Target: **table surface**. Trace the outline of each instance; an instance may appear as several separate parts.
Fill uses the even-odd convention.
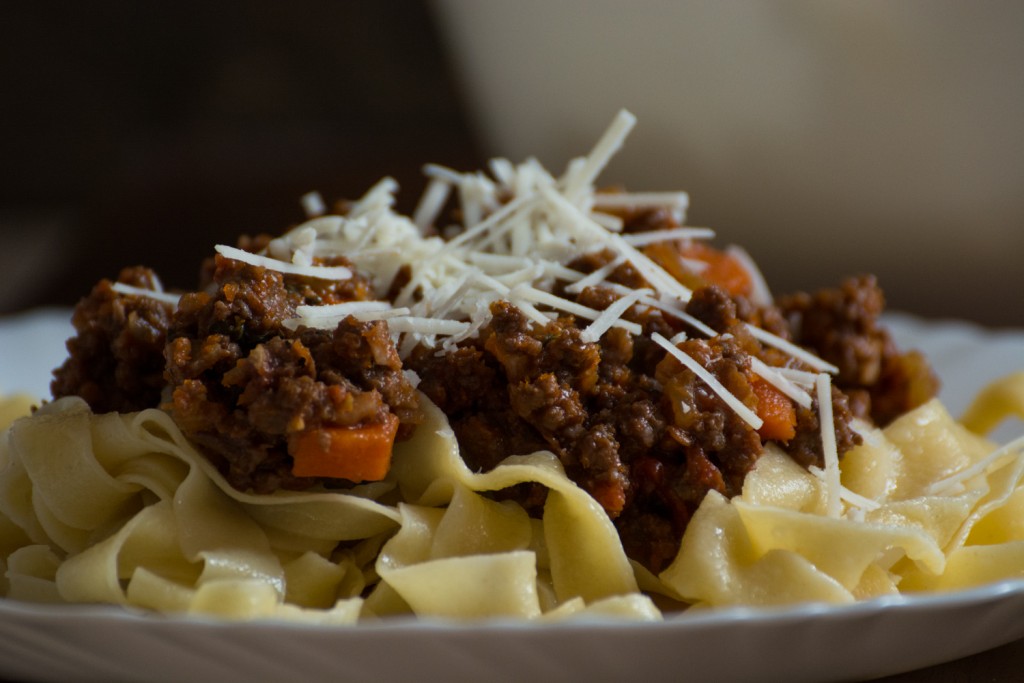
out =
[[[1000,683],[1021,680],[1024,663],[1024,638],[1000,647],[968,657],[906,673],[882,678],[877,680],[883,683],[950,683],[955,682]]]
[[[1024,665],[1024,638],[1009,644],[968,657],[902,674],[876,679],[877,683],[960,683],[969,681],[973,683],[992,683],[1015,682],[1021,680],[1021,670]],[[22,683],[13,679],[0,679],[0,683]]]

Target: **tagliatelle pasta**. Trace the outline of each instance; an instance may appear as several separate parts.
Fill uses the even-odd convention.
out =
[[[11,599],[111,603],[170,612],[210,613],[229,618],[283,617],[339,624],[375,614],[411,613],[438,617],[536,617],[553,611],[563,617],[587,609],[637,618],[656,618],[659,612],[641,595],[610,521],[598,505],[566,477],[557,460],[549,452],[517,457],[486,474],[472,474],[460,459],[453,435],[436,407],[428,412],[428,423],[396,453],[392,477],[385,482],[342,493],[322,491],[258,496],[236,492],[182,436],[168,416],[156,410],[127,415],[93,415],[82,402],[69,397],[46,406],[33,416],[15,422],[8,435],[0,484],[9,595]],[[552,491],[541,520],[532,520],[516,503],[492,501],[479,494],[524,482],[540,482]],[[380,582],[363,602],[364,589],[379,578]]]
[[[1020,553],[1024,529],[1019,516],[1024,496],[1024,438],[999,449],[953,420],[936,399],[905,415],[884,430],[870,429],[863,444],[846,455],[843,462],[842,485],[853,492],[859,505],[848,503],[841,519],[826,516],[823,481],[777,452],[764,455],[746,481],[742,495],[730,501],[716,494],[707,497],[685,533],[679,557],[661,578],[686,598],[701,605],[782,604],[798,601],[850,602],[889,593],[964,588],[1001,579],[1024,577]],[[991,404],[988,392],[980,400],[1002,416],[1006,406]],[[959,482],[956,476],[977,469],[973,476]],[[1004,458],[990,457],[1002,451]]]
[[[441,412],[430,406],[427,425],[397,450],[391,476],[384,482],[344,493],[326,491],[255,496],[231,489],[161,411],[94,416],[79,399],[62,399],[12,424],[4,447],[0,494],[0,544],[5,556],[7,598],[20,600],[112,603],[172,613],[201,613],[227,618],[286,618],[338,624],[401,614],[456,618],[560,618],[588,614],[656,620],[662,613],[641,590],[605,511],[566,477],[554,455],[543,452],[513,458],[488,473],[469,472]],[[844,460],[843,485],[862,498],[838,519],[826,516],[824,482],[777,450],[764,454],[735,500],[709,493],[687,530],[677,560],[658,577],[640,576],[645,589],[704,606],[781,604],[809,601],[843,603],[901,591],[952,590],[1024,574],[1024,443],[1018,441],[966,481],[953,479],[990,456],[992,446],[954,421],[935,400],[869,437]],[[518,504],[481,495],[526,482],[539,482],[550,490],[542,519],[532,519]]]

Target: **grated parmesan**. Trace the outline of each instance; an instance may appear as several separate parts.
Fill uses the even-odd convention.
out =
[[[842,511],[842,500],[839,461],[835,435],[835,428],[832,407],[831,382],[828,373],[819,373],[815,385],[818,403],[818,411],[821,433],[822,448],[824,457],[823,481],[826,488],[826,514],[830,517],[838,518]]]
[[[715,236],[714,231],[706,228],[679,227],[670,229],[641,232],[623,235],[622,239],[632,246],[643,246],[660,242],[677,240],[710,239]]]
[[[180,296],[175,294],[165,292],[161,290],[153,290],[134,286],[119,282],[112,283],[112,290],[124,295],[144,297],[175,306],[179,303]]]
[[[720,397],[732,410],[755,430],[760,429],[764,422],[744,404],[723,386],[717,379],[694,359],[674,345],[662,335],[654,332],[652,339],[661,346],[686,367],[692,371]]]
[[[809,409],[812,407],[812,399],[809,393],[789,380],[782,374],[756,357],[751,356],[751,367],[755,373],[802,407]]]
[[[649,290],[636,290],[631,294],[621,297],[610,305],[586,328],[582,331],[580,338],[586,342],[596,342],[610,327],[621,322],[620,317],[640,299]]]
[[[326,213],[327,209],[322,196],[317,192],[313,191],[303,195],[300,199],[301,205],[307,217],[312,218],[320,216]]]
[[[759,341],[766,345],[780,350],[818,370],[832,374],[838,374],[838,368],[794,344],[751,324],[746,324],[748,331]]]
[[[215,248],[216,252],[227,258],[256,266],[262,267],[282,273],[304,276],[326,280],[345,280],[352,278],[352,272],[349,268],[342,266],[306,266],[294,264],[263,256],[225,245],[217,245]]]
[[[478,335],[491,319],[490,305],[501,300],[512,302],[531,322],[543,326],[563,312],[588,322],[579,333],[584,342],[597,342],[612,326],[640,336],[643,327],[621,317],[634,306],[685,323],[690,331],[713,339],[719,333],[684,310],[693,292],[639,249],[661,241],[709,240],[716,234],[708,228],[683,227],[624,234],[622,210],[653,208],[666,210],[681,224],[690,201],[686,192],[597,192],[593,183],[625,141],[637,119],[625,110],[617,115],[588,154],[571,160],[557,179],[533,157],[517,164],[502,158],[491,159],[485,172],[464,173],[432,163],[422,168],[428,182],[410,218],[395,212],[397,183],[386,177],[374,185],[342,215],[329,215],[320,194],[310,192],[301,199],[308,220],[270,243],[266,253],[253,254],[222,245],[215,248],[222,256],[285,273],[330,280],[352,278],[352,268],[315,266],[314,259],[344,256],[371,282],[378,300],[349,302],[327,306],[299,306],[287,326],[331,328],[350,315],[364,321],[386,320],[403,359],[421,343],[441,354]],[[812,387],[821,391],[822,375],[769,366],[752,357],[752,369],[798,405],[812,408]],[[757,430],[762,421],[693,359],[676,348],[688,335],[680,331],[669,340],[656,333],[652,338],[707,383],[731,409]],[[752,325],[749,332],[763,344],[782,350],[817,371],[835,373],[837,368],[789,342]],[[601,312],[553,293],[578,294],[589,287],[604,287],[619,297]],[[754,261],[738,247],[728,248],[754,281],[753,302],[771,303],[771,295]],[[601,250],[612,252],[613,259],[590,273],[581,273],[565,265],[575,258]],[[629,264],[650,287],[635,290],[607,280],[622,265]],[[444,209],[450,201],[459,204],[460,225],[442,225]],[[837,469],[833,432],[831,452],[827,451],[825,476],[830,482]],[[408,269],[408,280],[396,295],[388,296],[401,268]],[[831,424],[831,402],[819,402],[822,424]],[[834,500],[864,506],[831,484]],[[708,264],[685,258],[682,265],[698,274]],[[135,293],[156,298],[167,295],[144,291]]]

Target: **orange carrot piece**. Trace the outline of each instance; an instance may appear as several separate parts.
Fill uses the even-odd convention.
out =
[[[736,257],[702,242],[694,242],[681,246],[668,242],[660,242],[643,247],[643,252],[676,279],[689,288],[694,289],[710,284],[716,284],[732,295],[749,296],[753,290],[753,280],[746,268]],[[685,260],[700,261],[706,265],[698,271],[693,269]]]
[[[719,285],[729,293],[733,295],[749,296],[753,289],[753,281],[751,275],[739,260],[732,255],[701,242],[692,242],[681,250],[681,255],[685,258],[699,260],[708,264],[706,268],[700,272],[699,276],[708,282]]]
[[[754,375],[751,379],[752,388],[758,399],[758,404],[755,412],[763,422],[758,432],[761,437],[766,440],[788,441],[795,436],[796,412],[793,402],[768,382]]]
[[[342,427],[324,427],[299,433],[290,439],[289,451],[293,458],[292,474],[302,477],[326,477],[346,479],[353,482],[378,481],[386,476],[390,467],[392,449],[399,424],[398,418],[390,413],[383,423],[364,426]]]
[[[674,243],[667,242],[658,242],[643,247],[641,251],[679,282],[692,289],[694,289],[706,283],[687,266],[683,259],[683,255]]]
[[[614,518],[621,513],[625,505],[625,492],[621,482],[602,482],[595,485],[590,495]]]

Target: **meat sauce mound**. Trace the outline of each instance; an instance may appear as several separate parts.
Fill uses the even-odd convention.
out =
[[[838,288],[783,297],[770,305],[755,305],[744,272],[715,250],[697,253],[685,244],[658,243],[644,252],[694,292],[682,315],[635,305],[621,317],[641,327],[641,336],[613,326],[594,342],[582,333],[590,322],[565,314],[538,325],[507,300],[491,303],[489,322],[475,335],[440,354],[436,348],[416,347],[402,362],[386,323],[344,319],[333,331],[289,326],[298,306],[369,299],[373,289],[363,276],[335,283],[282,273],[220,257],[204,265],[200,291],[183,295],[176,308],[147,297],[122,295],[104,280],[76,308],[68,361],[54,372],[53,395],[80,395],[97,411],[129,411],[161,406],[236,488],[261,493],[316,485],[347,486],[352,482],[320,476],[298,476],[293,472],[298,437],[325,428],[363,428],[398,423],[396,439],[408,438],[421,418],[417,393],[403,369],[419,374],[419,389],[447,415],[467,464],[476,471],[491,470],[508,456],[550,449],[560,460],[568,476],[593,496],[615,522],[627,554],[656,573],[672,561],[691,517],[709,490],[734,497],[768,444],[775,444],[805,467],[825,465],[816,395],[807,409],[786,398],[752,369],[755,361],[779,368],[810,371],[800,360],[760,342],[749,332],[749,323],[804,347],[838,367],[830,398],[840,456],[861,441],[852,425],[855,417],[883,424],[934,396],[938,384],[921,355],[900,352],[879,322],[885,299],[873,277],[850,278]],[[764,424],[756,430],[703,379],[652,339],[655,333],[672,340]],[[621,296],[613,286],[597,285],[574,291],[564,281],[553,286],[553,293],[600,312]],[[668,213],[622,212],[626,232],[677,227]],[[538,512],[546,494],[540,485],[524,484],[495,494]],[[598,251],[580,256],[567,266],[589,274],[613,262],[614,253]],[[621,262],[606,282],[631,288],[649,286],[634,266]],[[154,274],[138,267],[123,271],[119,281],[146,289],[156,288]],[[239,245],[250,252],[265,248],[270,238],[243,239]],[[686,265],[694,257],[712,265],[695,274]],[[322,265],[350,265],[337,257]]]
[[[52,389],[53,396],[79,395],[97,412],[130,411],[160,406],[169,411],[184,434],[208,456],[235,489],[266,493],[281,489],[304,489],[319,483],[336,487],[352,484],[340,479],[293,475],[293,450],[298,436],[325,427],[370,427],[398,417],[397,439],[407,438],[420,419],[417,394],[405,374],[385,323],[344,319],[335,330],[289,329],[283,323],[294,316],[296,305],[325,304],[368,298],[369,282],[359,277],[340,283],[293,276],[219,257],[208,267],[206,290],[183,295],[176,309],[146,296],[123,296],[103,281],[77,306],[74,315],[77,336],[68,341],[69,359],[56,371]],[[145,271],[127,271],[120,279],[136,286],[146,286]],[[337,260],[325,265],[346,265]]]
[[[789,322],[793,338],[800,344],[812,349],[823,359],[835,365],[839,370],[836,381],[849,396],[858,416],[868,418],[883,426],[904,413],[928,400],[938,392],[938,381],[922,354],[915,351],[901,352],[886,329],[878,322],[885,305],[884,296],[874,276],[862,276],[845,280],[839,288],[822,290],[814,294],[800,293],[780,298],[778,307]]]
[[[465,461],[476,470],[490,470],[509,455],[549,449],[559,457],[569,476],[597,500],[615,521],[628,555],[656,571],[673,559],[688,521],[708,491],[715,490],[729,497],[740,493],[745,477],[763,451],[765,440],[697,375],[649,339],[655,331],[669,338],[680,332],[694,333],[683,320],[661,315],[625,316],[644,326],[644,336],[636,337],[614,327],[597,342],[582,341],[577,320],[564,316],[543,326],[532,325],[519,310],[505,301],[492,304],[492,320],[476,339],[445,356],[422,350],[408,360],[421,376],[420,389],[448,415]],[[761,400],[750,365],[752,355],[774,365],[795,364],[778,352],[763,347],[745,331],[730,297],[711,285],[696,291],[686,312],[731,334],[726,336],[687,339],[679,347],[706,369],[734,396],[755,412]],[[816,405],[795,411],[791,434],[778,444],[804,465],[824,465]],[[844,394],[836,388],[831,395],[838,448],[844,452],[860,441],[850,426],[853,417]],[[543,503],[543,488],[522,486],[505,493],[530,508]],[[596,287],[579,295],[578,301],[602,309],[616,298]]]
[[[345,319],[333,331],[305,328],[292,332],[284,324],[301,304],[329,304],[368,297],[368,282],[346,281],[346,287],[292,276],[218,257],[212,279],[212,291],[184,295],[168,335],[165,353],[170,412],[187,437],[202,448],[235,488],[263,493],[281,489],[303,489],[323,479],[292,475],[293,451],[298,435],[326,427],[366,427],[385,424],[392,414],[399,419],[398,438],[408,438],[419,419],[418,395],[402,371],[402,365],[385,323]]]
[[[111,280],[101,280],[75,308],[72,319],[76,335],[67,341],[69,355],[64,364],[55,370],[51,390],[54,397],[77,395],[85,399],[96,412],[131,412],[158,405],[165,383],[163,349],[175,307],[151,297],[125,296],[116,291]],[[159,281],[152,271],[142,266],[122,269],[117,282],[149,291],[159,289]]]

